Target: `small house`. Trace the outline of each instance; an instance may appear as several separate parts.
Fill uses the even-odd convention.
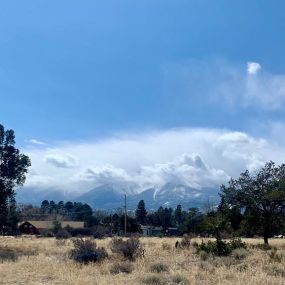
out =
[[[164,234],[163,227],[146,226],[141,225],[141,229],[143,234],[143,236],[160,237],[164,236]]]
[[[182,233],[178,228],[174,227],[170,227],[166,229],[166,236],[181,236],[182,234]]]
[[[18,227],[21,233],[26,234],[39,234],[46,230],[52,230],[54,227],[54,223],[55,221],[24,221],[19,223],[18,222]],[[80,221],[56,221],[59,222],[60,223],[62,228],[69,227],[75,229],[80,229],[84,228],[84,222]]]

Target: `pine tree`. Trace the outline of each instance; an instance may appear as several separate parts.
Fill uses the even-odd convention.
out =
[[[16,212],[15,192],[15,188],[23,185],[25,181],[27,171],[29,166],[31,165],[30,160],[27,156],[21,153],[15,146],[15,136],[13,130],[5,130],[3,126],[0,123],[0,231],[3,233],[7,232],[7,230],[13,231],[15,228],[17,223]]]
[[[175,210],[174,216],[176,224],[177,225],[179,226],[182,222],[183,219],[182,214],[182,206],[180,205],[179,204]]]
[[[146,222],[147,211],[146,210],[144,200],[141,200],[138,204],[136,211],[136,218],[139,224],[140,224],[144,225]]]

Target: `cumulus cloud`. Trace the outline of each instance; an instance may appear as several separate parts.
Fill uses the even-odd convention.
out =
[[[214,148],[215,148],[220,152],[222,157],[225,158],[233,163],[236,163],[245,165],[245,168],[251,171],[255,170],[264,165],[266,161],[264,159],[263,151],[267,146],[266,140],[262,139],[256,140],[244,133],[238,132],[227,133],[222,135],[218,138],[214,144]]]
[[[47,154],[46,156],[45,154],[44,160],[46,163],[54,166],[60,168],[72,168],[76,166],[77,162],[76,158],[74,156],[67,154]]]
[[[127,182],[131,182],[131,178],[125,170],[117,167],[115,167],[112,165],[107,164],[99,167],[93,167],[87,168],[81,173],[79,173],[78,177],[76,174],[75,178],[82,181],[90,181],[96,184],[97,185],[125,183]]]
[[[255,62],[248,62],[247,65],[247,73],[250,74],[255,74],[261,69],[261,65],[259,63]]]
[[[165,163],[160,164],[156,164],[153,166],[143,166],[140,173],[139,179],[143,183],[149,186],[155,185],[156,186],[162,186],[167,183],[183,184],[194,188],[213,187],[225,182],[230,178],[226,173],[226,172],[220,169],[211,168],[203,162],[202,158],[198,154],[192,153],[194,154],[183,154],[177,157],[172,161]]]
[[[261,138],[255,138],[246,133],[217,129],[186,128],[188,129],[175,129],[163,131],[154,131],[143,133],[123,134],[101,140],[82,143],[71,143],[58,145],[54,148],[47,148],[29,149],[25,151],[32,159],[32,169],[27,178],[26,186],[45,188],[48,183],[50,188],[62,189],[75,192],[83,192],[103,184],[111,184],[120,185],[136,191],[141,191],[149,187],[157,187],[169,182],[185,184],[189,186],[198,188],[216,186],[227,182],[230,176],[236,177],[246,169],[253,170],[261,166],[267,161],[272,160],[280,164],[285,154],[285,149],[272,140]]]

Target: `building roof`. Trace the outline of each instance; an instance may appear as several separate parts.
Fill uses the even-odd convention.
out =
[[[39,229],[52,229],[54,226],[54,221],[33,221],[29,220],[31,221],[24,221],[19,223],[18,226],[20,226],[27,222],[28,223]],[[69,227],[74,228],[84,228],[84,222],[80,221],[57,221],[60,222],[62,228],[69,226]]]
[[[141,229],[144,230],[163,230],[163,227],[148,226],[141,225]]]
[[[176,227],[171,227],[167,228],[167,230],[178,230],[178,228]]]

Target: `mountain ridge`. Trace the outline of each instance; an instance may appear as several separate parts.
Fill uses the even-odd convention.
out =
[[[135,210],[137,205],[140,200],[144,200],[148,210],[155,210],[161,206],[166,207],[175,207],[179,204],[185,208],[196,207],[201,208],[210,201],[213,204],[217,204],[219,200],[218,192],[218,188],[215,187],[194,188],[183,184],[167,183],[161,187],[151,187],[140,192],[136,192],[128,187],[124,187],[124,185],[106,184],[98,186],[82,194],[75,196],[56,189],[49,189],[45,191],[35,191],[35,189],[22,189],[17,192],[16,198],[18,203],[39,205],[44,200],[54,200],[55,202],[64,201],[69,201],[87,203],[94,209],[107,210],[107,211],[120,209],[124,207],[124,195],[127,194],[127,205],[129,210]]]

